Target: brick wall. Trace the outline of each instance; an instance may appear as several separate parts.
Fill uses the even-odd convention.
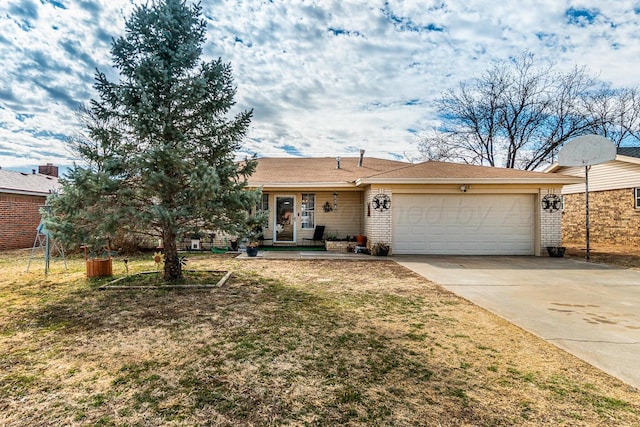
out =
[[[0,194],[0,250],[19,249],[32,247],[35,239],[36,231],[41,219],[39,208],[45,204],[45,197],[32,196],[8,194]]]
[[[58,177],[58,167],[50,163],[45,164],[47,165],[40,165],[38,169],[38,173],[54,177]]]
[[[544,255],[547,253],[546,248],[548,246],[561,246],[563,237],[562,235],[563,219],[563,215],[561,210],[557,210],[553,212],[542,209],[541,203],[538,204],[540,223],[540,255]],[[559,190],[549,189],[541,189],[540,194],[540,200],[547,194],[559,194]]]
[[[394,203],[391,189],[372,188],[365,191],[365,202],[366,206],[365,219],[365,234],[367,237],[367,246],[370,247],[376,243],[383,242],[392,245],[392,214]],[[373,209],[372,201],[376,194],[383,193],[390,197],[391,201],[390,209],[383,211]],[[394,248],[390,247],[390,255]]]
[[[640,209],[634,209],[634,192],[632,187],[627,189],[593,192],[589,192],[590,242],[603,244],[626,245],[640,245]],[[584,243],[586,239],[585,234],[585,196],[583,192],[576,194],[568,194],[564,196],[563,235],[563,241],[574,243]]]

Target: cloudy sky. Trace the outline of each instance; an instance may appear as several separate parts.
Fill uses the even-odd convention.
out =
[[[233,65],[238,109],[254,108],[254,118],[245,146],[247,151],[262,156],[355,156],[362,147],[368,156],[399,159],[416,158],[419,133],[435,124],[434,102],[444,90],[485,71],[493,61],[517,56],[527,49],[540,60],[553,59],[560,69],[583,65],[616,88],[640,84],[640,0],[595,1],[543,0],[496,1],[492,0],[355,1],[351,0],[286,1],[274,0],[203,0],[203,9],[208,28],[204,60],[221,57]],[[0,9],[0,167],[22,171],[49,162],[63,166],[75,161],[64,141],[80,132],[76,113],[78,106],[96,96],[92,86],[96,68],[117,79],[111,68],[110,48],[112,37],[122,36],[125,20],[142,0],[1,0]]]

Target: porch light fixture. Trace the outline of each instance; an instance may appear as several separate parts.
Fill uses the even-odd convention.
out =
[[[337,210],[338,208],[338,194],[339,193],[335,192],[333,194],[333,210]]]
[[[469,188],[470,190],[471,186],[472,185],[468,185],[464,184],[465,185],[460,186],[460,190],[461,192],[465,192],[466,193]]]

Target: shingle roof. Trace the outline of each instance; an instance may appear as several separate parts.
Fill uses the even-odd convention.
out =
[[[320,158],[259,158],[257,169],[249,180],[251,185],[258,185],[279,183],[284,184],[300,184],[304,183],[311,184],[343,184],[352,183],[359,178],[369,176],[405,166],[406,162],[395,161],[375,158],[365,158],[362,167],[358,167],[359,158],[349,157],[340,158],[340,169],[337,169],[337,162],[335,157],[322,157]]]
[[[640,147],[618,147],[617,150],[617,154],[626,156],[640,158]]]
[[[483,179],[529,179],[550,178],[549,173],[526,171],[508,168],[491,167],[465,164],[431,161],[415,164],[410,164],[400,168],[368,177],[372,179],[382,179],[386,178],[403,179],[413,179],[417,178],[422,179],[470,179],[474,178]]]
[[[357,166],[359,158],[341,158],[340,169],[336,169],[336,158],[323,157],[325,158],[259,158],[256,172],[248,179],[251,186],[278,186],[347,185],[393,182],[394,183],[441,183],[457,181],[476,182],[542,182],[573,183],[577,178],[562,175],[501,168],[431,161],[415,164],[404,162],[365,157],[362,168]]]
[[[7,193],[37,195],[48,195],[50,191],[59,187],[58,178],[40,174],[32,174],[0,169],[0,193]]]

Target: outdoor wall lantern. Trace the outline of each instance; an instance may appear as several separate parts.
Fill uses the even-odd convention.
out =
[[[338,194],[339,193],[335,192],[333,194],[333,210],[337,210],[338,208]]]
[[[331,212],[333,210],[328,201],[323,205],[323,208],[324,212]]]

